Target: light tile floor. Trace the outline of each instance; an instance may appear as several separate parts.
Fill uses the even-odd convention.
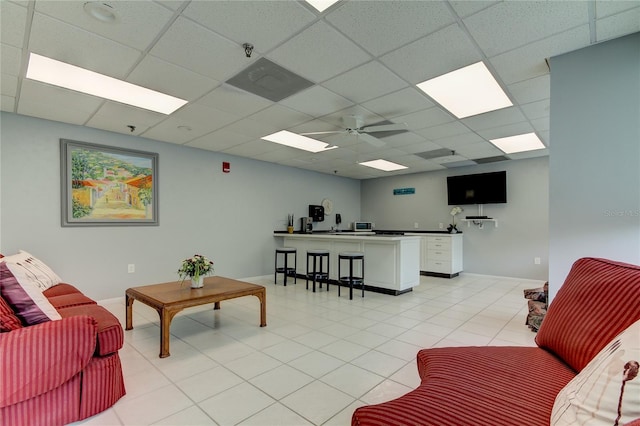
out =
[[[270,276],[246,280],[267,287],[267,327],[259,328],[259,301],[253,296],[222,302],[222,309],[213,311],[211,305],[183,311],[174,318],[171,329],[171,357],[159,359],[159,319],[155,311],[139,302],[134,302],[134,329],[125,333],[125,344],[121,354],[127,394],[110,409],[77,425],[349,425],[354,408],[392,399],[414,389],[419,383],[415,359],[418,349],[443,346],[500,345],[532,346],[535,335],[524,325],[527,309],[523,289],[542,286],[543,282],[467,274],[451,279],[421,277],[421,284],[410,293],[392,296],[368,292],[349,301],[346,290],[339,299],[336,287],[314,293],[306,290],[304,279],[284,287],[280,281],[275,286]],[[124,323],[125,311],[124,299],[104,305]]]

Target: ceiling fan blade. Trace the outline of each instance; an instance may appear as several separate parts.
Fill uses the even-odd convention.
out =
[[[360,139],[369,144],[376,147],[382,147],[386,145],[385,142],[366,133],[359,133],[358,136]]]
[[[360,131],[367,133],[386,131],[392,131],[407,130],[407,123],[396,123],[398,124],[393,124],[377,125],[364,127]]]
[[[304,136],[311,135],[316,135],[331,134],[335,134],[346,133],[346,131],[342,130],[344,131],[331,131],[315,132],[311,132],[299,133],[299,134]]]

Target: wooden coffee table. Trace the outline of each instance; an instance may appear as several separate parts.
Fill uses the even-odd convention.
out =
[[[169,357],[170,329],[171,321],[176,314],[185,308],[214,303],[214,309],[220,309],[220,301],[251,295],[258,297],[260,301],[260,327],[266,326],[266,292],[265,287],[258,285],[222,277],[205,277],[203,288],[191,289],[189,280],[164,283],[130,288],[126,290],[126,330],[133,329],[132,321],[133,305],[135,299],[155,309],[160,317],[160,358]]]

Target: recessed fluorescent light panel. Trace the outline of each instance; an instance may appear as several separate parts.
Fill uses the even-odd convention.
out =
[[[118,102],[168,115],[184,105],[189,101],[184,100],[110,77],[36,54],[31,52],[26,77],[30,79]]]
[[[418,87],[459,119],[499,109],[512,106],[512,103],[485,65],[482,61],[417,84]]]
[[[536,150],[546,148],[544,145],[535,133],[528,133],[519,135],[495,139],[491,139],[490,142],[507,154]]]
[[[392,171],[401,170],[409,167],[381,159],[377,159],[379,160],[375,160],[364,162],[358,163],[361,165],[381,170],[386,171]]]
[[[337,148],[337,146],[331,146],[327,143],[314,139],[284,130],[262,137],[261,139],[291,147],[315,153],[332,149]]]
[[[306,0],[307,2],[308,3],[320,12],[322,12],[338,1],[339,0]]]

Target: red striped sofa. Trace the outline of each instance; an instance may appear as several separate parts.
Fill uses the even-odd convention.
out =
[[[382,426],[419,425],[424,426],[505,425],[522,426],[549,425],[556,396],[609,342],[640,319],[640,266],[593,258],[584,258],[575,262],[563,285],[552,302],[536,338],[537,347],[453,347],[426,349],[417,353],[417,365],[421,383],[418,388],[394,400],[356,409],[352,417],[352,426],[378,425]],[[640,425],[640,418],[629,424]]]
[[[28,326],[14,325],[10,331],[0,333],[0,425],[45,425],[49,426],[66,424],[90,417],[110,407],[125,394],[121,364],[118,352],[123,346],[123,331],[118,319],[112,314],[69,284],[61,283],[42,292],[58,312],[63,319]],[[0,294],[0,311],[10,308]]]

